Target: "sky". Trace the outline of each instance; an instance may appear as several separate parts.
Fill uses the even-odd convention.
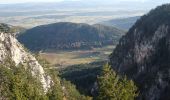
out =
[[[55,2],[68,1],[74,1],[72,0],[0,0],[1,5],[2,4],[15,3],[19,3],[32,2]]]
[[[0,0],[0,4],[10,4],[23,3],[27,3],[31,2],[29,3],[40,2],[55,2],[70,1],[85,1],[87,3],[93,2],[94,3],[95,2],[99,4],[106,3],[114,4],[115,3],[121,3],[122,5],[122,2],[126,4],[128,3],[126,2],[132,2],[130,3],[134,2],[139,3],[144,3],[152,5],[153,4],[159,5],[165,3],[170,3],[170,0]]]
[[[0,0],[0,3],[3,4],[15,3],[19,3],[32,2],[56,2],[69,1],[82,1],[80,0]],[[129,1],[142,2],[146,2],[150,0],[114,0],[114,2],[124,1]],[[153,0],[156,2],[160,1],[158,2],[165,2],[170,0]],[[113,0],[107,0],[108,1],[109,1],[113,2]],[[105,0],[102,0],[104,1],[105,1]],[[92,1],[93,0],[91,0],[91,1]]]

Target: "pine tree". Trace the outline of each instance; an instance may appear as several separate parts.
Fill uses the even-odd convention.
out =
[[[101,75],[98,78],[98,95],[97,100],[134,100],[134,99],[137,95],[137,88],[132,80],[129,80],[125,77],[121,77],[118,75],[116,73],[111,67],[109,64],[107,64],[103,67]]]
[[[51,77],[53,81],[53,85],[52,83],[51,88],[48,92],[47,95],[49,99],[50,100],[63,100],[64,97],[62,87],[60,82],[60,78],[58,76],[57,72],[53,70],[51,70],[50,73]]]
[[[43,92],[43,89],[41,84],[39,80],[31,75],[31,72],[27,69],[24,68],[30,68],[26,65],[19,65],[16,67],[14,63],[12,61],[8,60],[3,64],[4,65],[0,64],[0,99],[4,100],[8,99],[6,100],[47,100],[47,98]]]

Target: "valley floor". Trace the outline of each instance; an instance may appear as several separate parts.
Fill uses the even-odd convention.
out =
[[[108,57],[111,53],[115,47],[116,46],[104,46],[106,47],[99,48],[95,48],[91,50],[86,50],[70,51],[62,51],[50,52],[46,52],[40,53],[40,56],[45,59],[51,64],[61,68],[61,67],[65,67],[73,65],[84,64],[86,64],[94,62],[108,60]]]

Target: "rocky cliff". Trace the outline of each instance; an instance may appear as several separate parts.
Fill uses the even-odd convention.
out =
[[[142,17],[135,24],[127,33],[127,34],[120,39],[119,43],[114,51],[110,56],[110,63],[115,70],[121,74],[125,74],[126,75],[130,78],[134,79],[139,88],[140,92],[140,96],[136,99],[143,100],[170,100],[170,95],[169,97],[170,89],[170,77],[169,79],[170,73],[170,4],[166,4],[158,7]]]
[[[27,69],[31,69],[32,75],[38,77],[39,77],[40,80],[43,86],[44,91],[47,92],[47,91],[50,87],[51,82],[52,82],[51,78],[47,75],[46,74],[43,68],[38,62],[35,57],[33,57],[30,53],[26,52],[23,46],[9,33],[7,33],[1,32],[0,35],[0,62],[1,64],[4,63],[4,60],[10,58],[14,63],[15,61],[16,67],[19,64],[28,64],[30,68],[25,68]]]

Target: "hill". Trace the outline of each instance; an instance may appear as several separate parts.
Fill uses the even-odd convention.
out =
[[[141,16],[135,16],[133,17],[123,18],[115,19],[107,21],[101,22],[101,24],[108,25],[108,26],[112,26],[125,30],[129,30],[129,28],[131,28],[140,17]]]
[[[21,34],[18,38],[18,40],[22,43],[28,48],[33,51],[42,51],[40,50],[47,51],[64,50],[77,49],[90,49],[96,47],[100,47],[108,45],[117,44],[117,43],[119,39],[124,33],[125,32],[117,29],[101,25],[96,25],[92,26],[87,24],[80,24],[65,22],[59,22],[61,23],[56,23],[47,25],[43,25],[35,27],[26,31],[25,33]]]
[[[114,51],[110,56],[110,63],[114,69],[118,72],[122,74],[125,74],[130,78],[134,79],[138,86],[140,91],[140,95],[137,100],[169,100],[170,86],[169,82],[170,80],[169,78],[170,72],[169,73],[170,67],[170,60],[169,62],[170,56],[170,4],[166,4],[161,6],[160,6],[155,9],[152,10],[147,14],[141,17],[129,31],[126,35],[121,38],[119,43]]]

